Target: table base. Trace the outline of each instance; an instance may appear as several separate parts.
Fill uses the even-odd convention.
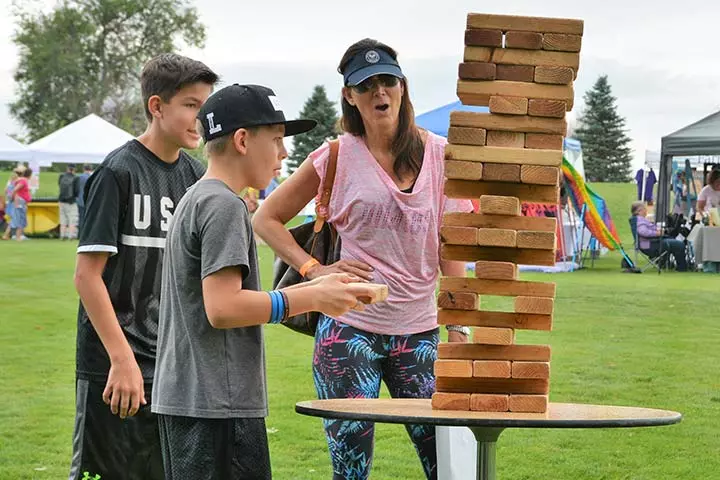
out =
[[[476,467],[478,480],[496,480],[496,443],[499,436],[504,429],[500,428],[472,427],[468,427],[473,433],[477,442],[477,460]]]

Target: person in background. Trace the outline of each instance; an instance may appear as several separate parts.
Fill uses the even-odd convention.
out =
[[[632,204],[631,209],[631,215],[636,218],[638,241],[638,245],[645,254],[651,249],[651,239],[659,239],[662,244],[662,249],[671,252],[676,261],[676,270],[679,272],[687,271],[687,266],[684,243],[680,240],[668,238],[663,238],[663,233],[662,228],[657,226],[646,218],[647,210],[645,203],[641,201],[637,201]]]
[[[29,181],[32,175],[32,169],[26,168],[15,182],[12,196],[13,196],[14,207],[13,220],[10,227],[15,228],[15,237],[17,241],[27,240],[23,232],[27,225],[27,206],[32,200],[31,194],[29,186]]]
[[[280,179],[280,172],[278,172],[276,176],[273,177],[270,183],[266,189],[265,190],[265,198],[267,198],[280,184],[279,177]]]
[[[60,234],[62,240],[77,238],[78,212],[78,208],[76,200],[79,193],[78,184],[78,179],[75,173],[75,166],[68,163],[66,172],[60,175],[58,179],[59,191]]]
[[[6,228],[2,237],[2,240],[9,240],[14,231],[13,223],[12,219],[14,214],[13,192],[15,183],[24,169],[26,167],[16,167],[11,174],[6,185],[4,194],[5,210],[8,220]]]
[[[707,184],[703,187],[698,196],[696,211],[701,215],[704,215],[711,208],[715,208],[720,207],[720,168],[715,168],[707,175]]]
[[[85,206],[84,197],[84,188],[88,178],[93,173],[91,165],[86,164],[83,168],[83,173],[79,175],[77,180],[78,186],[78,194],[76,198],[76,203],[78,210],[78,233],[81,229],[83,224]]]

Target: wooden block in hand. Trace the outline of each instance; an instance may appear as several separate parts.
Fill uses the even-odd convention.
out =
[[[455,393],[447,393],[437,392],[432,395],[431,404],[433,409],[446,410],[455,410],[466,411],[470,410],[470,406],[471,394]]]
[[[451,127],[463,127],[480,128],[488,130],[501,130],[506,131],[540,133],[548,134],[565,135],[567,130],[567,123],[565,119],[560,119],[526,116],[500,116],[489,113],[481,112],[454,111],[450,113]]]
[[[535,67],[531,65],[496,65],[495,76],[494,80],[500,80],[520,82],[534,82],[535,72]]]
[[[436,360],[434,363],[434,372],[435,376],[451,377],[458,378],[468,378],[473,377],[473,362],[470,360]]]
[[[485,261],[479,261],[475,263],[475,277],[478,278],[492,280],[517,280],[518,273],[518,269],[516,264],[509,262]]]
[[[486,361],[482,360],[480,361],[473,361],[473,376],[480,378],[511,378],[511,361],[494,361],[496,360]]]
[[[519,199],[515,197],[511,197],[490,195],[484,195],[480,197],[480,213],[490,215],[510,215],[519,216],[521,212],[520,203]]]
[[[561,100],[539,99],[530,99],[528,105],[528,115],[533,116],[556,118],[564,118],[566,114],[566,102]]]
[[[389,290],[387,285],[379,284],[356,282],[352,282],[347,285],[351,285],[365,288],[368,294],[365,296],[357,296],[358,300],[366,304],[372,304],[382,302],[386,300],[389,294]]]
[[[522,183],[543,185],[550,185],[554,186],[559,184],[559,175],[560,169],[556,167],[539,166],[529,165],[525,165],[521,166],[520,179]]]
[[[490,47],[502,47],[502,39],[503,35],[501,30],[497,29],[489,29],[480,28],[476,29],[468,29],[465,33],[465,45],[469,46]]]
[[[515,331],[511,328],[483,327],[476,327],[473,332],[473,342],[477,343],[493,345],[513,345],[515,338]]]
[[[554,250],[556,245],[556,237],[555,232],[545,232],[523,231],[517,233],[517,247],[520,248],[536,249],[541,250]]]
[[[479,295],[471,292],[462,292],[440,291],[438,295],[437,304],[439,309],[447,309],[473,311],[478,310],[479,306]]]
[[[492,95],[489,100],[489,108],[491,113],[496,114],[521,115],[527,115],[528,107],[528,99],[526,98],[508,96]]]
[[[495,412],[505,412],[509,411],[509,395],[495,394],[471,394],[470,403],[470,411]]]
[[[550,85],[538,83],[515,82],[495,80],[490,81],[457,80],[457,96],[467,105],[490,106],[490,101],[493,96],[499,96],[527,98],[566,100],[568,109],[573,109],[574,93],[572,84],[564,85]],[[499,110],[494,111],[491,106],[491,113],[507,113]]]
[[[446,244],[463,245],[477,245],[477,229],[469,227],[463,227],[441,226],[440,233],[441,241]]]
[[[514,299],[514,311],[517,313],[540,314],[552,314],[554,307],[554,299],[546,297],[519,296]]]
[[[494,147],[492,146],[475,146],[447,144],[445,148],[445,160],[476,161],[481,162],[515,164],[531,165],[560,166],[562,162],[562,151],[556,150],[547,150],[520,148]]]
[[[532,413],[546,413],[548,406],[548,395],[528,395],[514,394],[509,396],[509,411],[513,412]]]
[[[563,66],[536,66],[534,74],[534,81],[537,83],[555,85],[568,85],[572,83],[576,72],[571,67]]]
[[[452,144],[483,146],[486,144],[486,130],[481,128],[457,127],[453,127],[451,126],[448,131],[448,142]]]
[[[467,17],[467,28],[481,28],[498,29],[504,31],[516,30],[519,31],[527,31],[543,33],[563,33],[579,35],[583,35],[584,25],[583,20],[571,19],[520,16],[477,13],[470,13]]]
[[[515,183],[520,183],[520,176],[521,166],[517,164],[509,164],[483,163],[483,173],[484,171],[483,179],[487,181],[491,181]],[[506,134],[510,132],[502,132]]]
[[[467,80],[496,80],[497,69],[495,64],[484,62],[464,62],[459,65],[458,73],[460,78]]]
[[[533,379],[549,379],[550,375],[550,362],[535,362],[513,361],[511,367],[511,374],[512,378]]]
[[[539,50],[543,48],[543,36],[541,33],[524,31],[507,31],[505,34],[505,48]],[[552,50],[551,48],[546,50]]]
[[[446,178],[450,179],[467,180],[481,180],[483,176],[483,164],[479,162],[461,161],[447,160],[445,163],[445,168],[444,173]]]
[[[514,132],[495,130],[487,131],[486,145],[489,146],[512,148],[525,148],[525,134],[520,132]]]
[[[515,248],[517,245],[517,233],[515,230],[499,229],[489,229],[481,228],[477,230],[476,244],[480,246],[489,246]]]
[[[542,40],[542,48],[545,50],[571,52],[581,52],[582,37],[579,35],[567,34],[547,33]]]
[[[525,137],[525,148],[534,150],[557,151],[562,151],[563,147],[563,135],[549,134],[527,133]]]

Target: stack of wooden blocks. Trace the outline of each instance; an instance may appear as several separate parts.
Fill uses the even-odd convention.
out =
[[[475,278],[442,278],[440,284],[438,323],[445,325],[475,326],[472,344],[441,343],[435,365],[436,391],[431,402],[436,409],[542,413],[548,409],[550,347],[546,345],[515,345],[515,329],[551,330],[555,292],[555,283],[518,281],[518,264],[555,265],[556,219],[521,216],[521,202],[558,203],[563,140],[566,130],[565,112],[572,110],[574,95],[572,84],[577,74],[583,26],[580,20],[469,14],[466,33],[464,62],[459,69],[458,95],[464,105],[489,106],[490,113],[452,112],[446,152],[446,196],[453,198],[480,199],[480,213],[447,213],[441,226],[442,259],[475,262]],[[514,312],[480,311],[481,295],[514,297]]]

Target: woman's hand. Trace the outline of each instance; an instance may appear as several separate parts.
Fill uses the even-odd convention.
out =
[[[353,275],[364,281],[370,282],[374,279],[371,273],[374,269],[369,265],[363,262],[352,260],[342,260],[326,266],[319,264],[312,267],[307,271],[306,276],[307,279],[312,280],[322,276],[337,273],[345,273]]]
[[[448,342],[453,343],[465,343],[469,342],[469,336],[457,331],[448,331]]]

